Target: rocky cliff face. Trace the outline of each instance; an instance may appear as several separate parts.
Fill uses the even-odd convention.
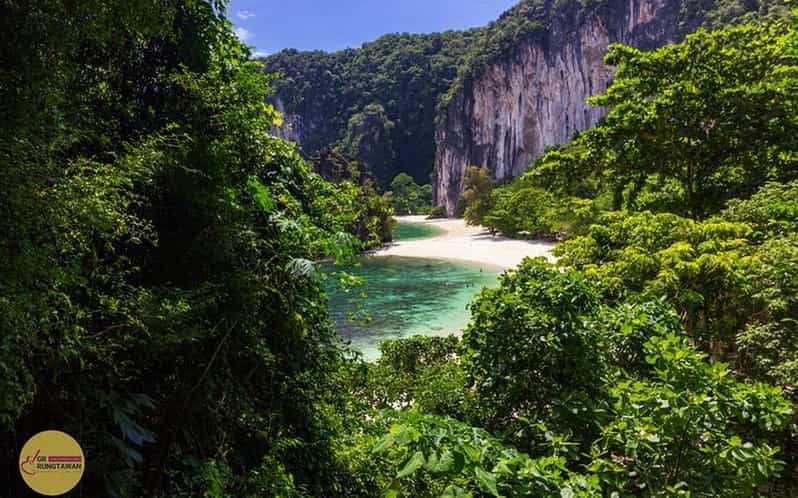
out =
[[[312,109],[302,114],[290,112],[281,98],[275,97],[271,101],[275,108],[282,116],[282,126],[272,128],[272,134],[280,138],[297,143],[308,153],[316,152],[324,149],[328,144],[318,138],[328,136],[334,127],[323,114]]]
[[[603,14],[593,13],[583,17],[575,8],[549,13],[551,24],[544,37],[519,43],[511,56],[489,65],[478,77],[465,81],[445,110],[445,118],[436,130],[435,202],[445,207],[450,215],[454,214],[462,189],[461,183],[466,166],[473,165],[488,167],[494,181],[519,175],[549,146],[568,142],[575,133],[595,125],[606,111],[585,104],[588,97],[605,91],[614,73],[603,61],[608,45],[617,42],[648,49],[678,40],[681,36],[678,26],[679,0],[612,0]]]
[[[277,98],[273,102],[275,109],[281,113],[283,120],[281,126],[276,126],[272,129],[272,133],[277,137],[300,144],[303,142],[302,123],[301,116],[287,112],[285,105],[281,99]]]

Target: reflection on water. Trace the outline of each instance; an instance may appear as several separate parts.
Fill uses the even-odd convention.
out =
[[[467,305],[483,287],[497,285],[498,271],[471,264],[413,258],[372,256],[364,258],[359,266],[342,268],[329,265],[325,266],[326,273],[344,271],[365,278],[365,283],[347,291],[339,286],[336,278],[328,278],[325,285],[329,298],[331,318],[340,337],[349,342],[369,360],[378,357],[378,344],[387,339],[420,335],[447,335],[461,331],[469,323]],[[370,320],[362,320],[364,314]]]

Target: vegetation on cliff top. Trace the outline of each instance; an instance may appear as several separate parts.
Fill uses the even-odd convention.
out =
[[[277,97],[281,100],[287,113],[299,115],[304,123],[303,148],[309,153],[340,143],[346,144],[343,150],[370,168],[382,188],[387,189],[388,183],[400,172],[407,172],[420,184],[430,183],[435,154],[435,128],[445,122],[449,104],[468,82],[478,77],[492,64],[509,59],[524,42],[545,40],[555,23],[581,23],[593,13],[610,21],[617,6],[615,0],[544,2],[540,0],[524,0],[484,28],[426,35],[391,34],[357,48],[332,53],[286,50],[264,59],[266,72],[284,75],[275,83]],[[785,17],[790,10],[782,0],[765,0],[758,2],[740,2],[736,0],[715,0],[708,2],[674,2],[673,20],[679,23],[673,30],[683,36],[701,26],[711,29],[737,24]]]
[[[284,76],[275,82],[276,96],[283,102],[288,113],[300,115],[306,123],[312,123],[317,130],[303,137],[303,148],[310,152],[341,142],[345,144],[345,151],[364,163],[375,173],[381,186],[385,187],[400,172],[408,172],[419,184],[429,183],[435,151],[434,134],[434,121],[438,96],[448,89],[456,75],[458,64],[471,45],[476,30],[462,32],[449,32],[426,35],[394,34],[385,36],[358,49],[350,49],[333,53],[285,50],[263,60],[266,73],[280,73]],[[373,147],[361,148],[363,142],[372,142],[378,134],[380,142]]]

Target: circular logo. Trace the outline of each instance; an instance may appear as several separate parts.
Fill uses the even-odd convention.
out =
[[[23,447],[19,459],[19,468],[22,478],[32,490],[42,495],[53,496],[65,494],[76,486],[82,477],[85,467],[85,459],[82,449],[75,439],[63,432],[51,430],[38,433],[28,440]]]

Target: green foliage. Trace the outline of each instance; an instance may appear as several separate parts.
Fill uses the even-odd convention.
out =
[[[486,432],[450,418],[436,417],[412,411],[401,413],[388,413],[384,415],[392,424],[389,432],[383,436],[373,448],[372,453],[387,458],[398,470],[385,491],[385,496],[402,497],[416,496],[443,497],[504,496],[555,496],[559,495],[577,497],[598,496],[597,480],[570,474],[563,457],[547,457],[534,460],[511,447],[504,446],[501,441]]]
[[[758,22],[770,22],[790,17],[791,11],[791,2],[780,0],[760,0],[756,2],[743,2],[739,0],[718,0],[711,2],[707,5],[699,1],[690,0],[682,2],[680,12],[680,25],[688,29],[692,26],[700,24],[708,29],[715,29],[735,25],[750,24]]]
[[[792,410],[778,388],[736,380],[725,364],[713,363],[692,348],[677,318],[664,301],[609,307],[599,304],[597,295],[581,274],[571,271],[561,272],[538,261],[527,261],[517,271],[504,276],[499,289],[485,290],[474,305],[474,319],[464,337],[460,356],[479,401],[469,416],[513,421],[514,431],[495,423],[501,438],[453,418],[429,415],[420,410],[383,412],[378,420],[391,426],[372,447],[372,453],[394,468],[381,478],[386,496],[690,496],[723,497],[758,496],[758,490],[784,467],[766,438],[784,426]],[[408,371],[416,369],[419,347],[428,353],[436,352],[418,343],[409,350],[405,347],[396,367]],[[529,332],[547,319],[548,337]],[[581,417],[587,425],[573,423]]]
[[[489,172],[486,168],[482,168],[475,166],[469,166],[466,170],[463,179],[463,200],[465,204],[464,218],[469,225],[482,225],[485,216],[493,206],[495,201],[493,195],[493,187]]]
[[[320,230],[318,234],[307,241],[313,247],[318,247],[316,253],[320,256],[332,253],[339,254],[340,240],[332,245],[326,233],[348,233],[356,236],[359,242],[353,245],[351,253],[360,249],[373,247],[390,240],[394,224],[392,218],[393,212],[385,199],[378,194],[372,176],[357,162],[352,160],[334,147],[317,153],[309,157],[314,169],[326,182],[314,176],[312,180],[314,193],[308,230]]]
[[[762,441],[761,432],[770,432],[782,427],[791,411],[791,405],[780,395],[781,389],[759,384],[751,385],[734,380],[725,364],[705,362],[705,355],[692,351],[685,338],[673,333],[653,335],[643,346],[651,369],[645,377],[618,378],[610,388],[610,403],[606,414],[611,420],[603,425],[601,435],[593,445],[589,468],[600,476],[605,491],[627,495],[640,493],[645,496],[757,496],[757,488],[781,470],[784,464],[775,458],[778,451]]]
[[[367,375],[362,384],[360,397],[375,409],[395,408],[412,406],[421,410],[425,413],[463,417],[470,407],[471,399],[469,395],[463,388],[465,381],[465,374],[457,361],[458,341],[454,336],[444,337],[418,337],[385,341],[380,346],[381,356],[377,362],[368,365]]]
[[[646,360],[648,355],[645,346],[649,339],[655,336],[664,336],[679,330],[680,324],[678,315],[674,312],[664,300],[632,304],[624,302],[616,307],[602,307],[594,322],[603,343],[603,347],[611,362],[628,373],[637,374],[644,374],[651,368]]]
[[[494,191],[495,204],[484,217],[484,226],[512,238],[568,238],[585,233],[589,226],[598,215],[602,200],[569,196],[563,197],[541,187],[535,175],[525,174],[506,186],[498,188]]]
[[[633,214],[618,212],[605,214],[590,229],[588,235],[567,241],[554,250],[563,265],[584,271],[589,277],[599,283],[605,295],[614,299],[650,300],[666,297],[678,311],[688,330],[696,338],[728,342],[746,317],[745,296],[745,278],[739,265],[747,250],[746,238],[752,233],[747,225],[715,219],[697,222],[671,214],[655,214],[648,212]]]
[[[745,262],[747,268],[746,275],[750,283],[753,302],[753,311],[745,329],[737,336],[737,344],[743,357],[740,364],[756,378],[763,379],[788,388],[793,392],[798,383],[798,362],[796,358],[798,347],[796,328],[798,321],[798,236],[793,233],[786,237],[778,237],[767,241],[757,248]]]
[[[418,182],[427,182],[434,162],[434,119],[438,96],[446,91],[454,79],[463,54],[470,49],[476,30],[460,32],[449,32],[426,35],[394,34],[384,36],[357,49],[349,49],[333,53],[284,50],[263,60],[266,73],[280,73],[284,76],[276,82],[277,94],[287,113],[299,115],[306,123],[313,122],[313,127],[303,127],[302,146],[309,152],[317,151],[344,140],[347,131],[356,142],[367,135],[357,131],[367,115],[375,113],[366,109],[383,108],[375,128],[381,131],[379,142],[381,151],[392,151],[381,156],[378,162],[369,162],[365,156],[355,155],[356,159],[368,165],[377,175],[377,179],[384,187],[400,172],[405,171]]]
[[[88,466],[81,491],[92,496],[200,496],[329,495],[346,478],[333,451],[335,411],[327,407],[341,401],[332,381],[343,360],[328,318],[312,261],[324,255],[344,256],[363,246],[344,233],[363,223],[363,240],[378,239],[391,212],[379,195],[365,196],[376,204],[363,204],[364,186],[328,183],[311,171],[292,146],[267,134],[279,116],[266,101],[272,90],[233,32],[221,2],[145,2],[114,1],[7,3],[2,6],[4,28],[0,149],[0,312],[0,430],[5,441],[22,441],[37,431],[56,427],[75,435],[96,464]],[[1,460],[11,476],[17,448],[5,445]],[[11,493],[23,497],[22,481],[15,480]]]
[[[780,184],[775,182],[766,184],[748,199],[733,199],[729,201],[728,206],[723,212],[721,216],[732,221],[745,223],[753,227],[755,231],[752,237],[759,240],[798,232],[798,182]]]
[[[516,238],[524,236],[535,237],[544,236],[553,232],[549,222],[549,213],[555,206],[555,200],[554,195],[545,190],[534,187],[519,187],[517,183],[513,183],[513,187],[500,187],[494,192],[495,204],[484,217],[483,222],[486,227],[499,232],[506,236]]]
[[[447,218],[448,214],[444,206],[434,206],[430,211],[428,219],[438,219]]]
[[[415,183],[412,177],[405,173],[399,173],[392,181],[390,185],[390,190],[384,194],[386,199],[397,215],[429,214],[432,209],[432,187],[429,183],[421,186]]]
[[[623,190],[630,187],[624,203],[632,209],[647,185],[662,193],[665,182],[674,182],[680,188],[671,194],[680,214],[700,218],[718,211],[728,199],[750,194],[768,180],[787,181],[795,177],[795,161],[790,151],[795,150],[798,127],[795,96],[796,70],[791,53],[796,43],[796,32],[779,23],[771,25],[749,26],[689,35],[684,42],[648,52],[620,45],[612,46],[606,58],[607,63],[619,67],[613,82],[605,94],[589,99],[591,104],[608,108],[610,113],[600,125],[580,135],[573,146],[577,153],[565,161],[548,158],[541,161],[548,169],[559,168],[562,176],[596,173],[609,178],[619,208]]]
[[[797,379],[794,359],[797,345],[794,340],[796,319],[794,298],[797,288],[798,263],[791,205],[791,185],[769,184],[749,200],[732,201],[723,216],[736,221],[730,222],[717,218],[696,222],[667,213],[609,213],[601,217],[587,235],[567,242],[556,249],[561,264],[580,269],[598,283],[607,301],[639,303],[658,298],[676,308],[680,320],[700,347],[716,357],[731,360],[737,373],[746,377],[783,386],[792,399]],[[614,359],[625,369],[638,370],[643,366],[640,345],[651,327],[663,328],[662,320],[654,320],[650,313],[638,318],[625,314],[616,317],[615,313],[601,319],[617,331],[605,331],[601,335],[611,338],[609,353],[627,356],[627,360]],[[794,454],[789,449],[786,455],[789,465],[785,483],[794,482]],[[792,430],[780,436],[788,449],[794,444]]]
[[[561,433],[572,431],[582,437],[590,434],[592,399],[596,396],[603,367],[597,352],[597,338],[592,330],[585,328],[583,322],[597,310],[598,294],[584,277],[576,273],[562,273],[541,260],[526,260],[517,269],[502,276],[500,288],[483,290],[471,307],[472,321],[463,336],[463,365],[481,408],[481,422],[491,430],[508,435],[515,433],[521,434],[531,421],[542,420]]]
[[[362,111],[351,116],[348,122],[346,133],[342,141],[342,148],[350,155],[357,158],[371,169],[375,177],[382,180],[383,186],[387,185],[387,180],[390,176],[391,168],[394,158],[394,152],[390,134],[395,125],[386,115],[385,110],[381,105],[372,103],[365,106]]]
[[[366,180],[361,186],[349,181],[343,181],[336,184],[331,184],[316,180],[315,189],[319,194],[311,205],[311,213],[307,215],[300,215],[299,218],[306,226],[304,230],[299,232],[314,256],[335,255],[337,262],[353,256],[361,249],[376,246],[391,239],[393,224],[392,218],[393,212],[384,199],[376,191],[370,181]],[[278,222],[284,218],[276,217]]]

